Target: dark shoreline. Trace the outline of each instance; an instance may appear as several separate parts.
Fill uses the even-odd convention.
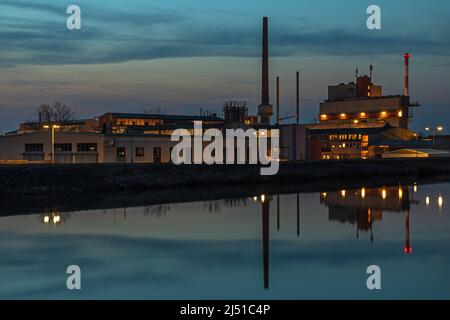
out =
[[[0,216],[35,213],[56,210],[63,211],[74,211],[143,206],[167,203],[216,200],[228,198],[245,198],[261,194],[278,194],[322,192],[344,189],[400,185],[426,184],[450,181],[450,159],[411,160],[320,162],[303,162],[283,164],[278,175],[271,177],[260,177],[258,167],[244,166],[188,166],[180,167],[169,165],[58,165],[0,166],[0,177],[3,187],[0,193]]]

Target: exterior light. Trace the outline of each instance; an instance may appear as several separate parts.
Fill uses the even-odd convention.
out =
[[[445,129],[441,126],[439,126],[438,128],[437,126],[437,131],[442,131]]]
[[[426,126],[425,131],[431,131],[431,130],[428,126],[427,128]]]
[[[438,200],[438,204],[440,211],[443,207],[444,201],[443,202],[443,197],[441,196],[439,196]]]
[[[358,124],[359,122],[359,120],[354,120],[353,122],[354,124]]]
[[[255,196],[253,199],[254,202],[257,202],[258,198]]]
[[[398,113],[398,117],[401,117],[399,118],[403,117],[403,112],[401,109]]]
[[[346,195],[346,190],[342,190],[341,193],[342,197],[344,198]]]
[[[347,114],[343,113],[341,114],[340,115],[341,120],[342,119],[346,119],[347,118]]]
[[[367,189],[363,188],[362,187],[361,194],[362,199],[365,199],[366,195],[366,190]]]
[[[50,220],[50,217],[47,215],[45,215],[43,220],[44,222],[44,224],[48,224]]]
[[[261,195],[261,202],[263,202],[264,203],[266,198],[265,195]]]
[[[403,190],[400,186],[399,191],[399,199],[401,200],[403,197]]]
[[[325,193],[322,193],[322,197],[325,198],[327,197],[327,193],[323,192]]]
[[[320,116],[321,120],[327,120],[328,118],[329,117],[325,114],[323,114]]]
[[[365,118],[366,117],[366,113],[365,112],[361,112],[360,115],[361,118]]]
[[[43,128],[48,129],[51,127],[48,125],[44,125]]]
[[[427,196],[425,201],[427,206],[431,205],[430,204],[430,198],[431,197]]]
[[[418,192],[418,188],[417,184],[414,184],[414,188],[413,189],[414,193],[417,193]]]
[[[382,196],[383,200],[386,200],[387,196],[387,192],[386,189],[382,189]]]
[[[387,112],[386,111],[382,111],[381,113],[381,117],[386,117],[387,116]]]

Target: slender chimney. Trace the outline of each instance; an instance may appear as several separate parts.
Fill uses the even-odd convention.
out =
[[[270,104],[269,93],[269,54],[268,31],[268,18],[264,16],[263,21],[263,31],[262,54],[262,89],[261,104],[258,108],[258,114],[260,117],[260,122],[263,124],[270,124],[270,118],[273,114],[273,108]]]
[[[276,109],[277,107],[276,114],[276,124],[279,125],[280,123],[280,77],[276,77]]]
[[[370,80],[372,84],[373,82],[373,65],[370,65],[369,70],[370,68]]]
[[[300,91],[299,78],[299,71],[297,71],[296,76],[296,124],[298,125],[300,122],[300,111],[299,107],[300,103],[300,96],[299,89]]]
[[[261,105],[265,105],[269,104],[269,65],[268,58],[269,54],[268,49],[268,18],[264,16],[263,21],[263,32],[262,55],[262,96]]]
[[[410,57],[411,57],[409,53],[405,53],[404,55],[405,67],[405,76],[404,91],[404,95],[409,97],[409,61]]]

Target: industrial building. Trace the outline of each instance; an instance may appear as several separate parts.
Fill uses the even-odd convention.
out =
[[[320,104],[319,123],[306,126],[309,130],[313,159],[331,160],[354,159],[381,158],[384,152],[406,147],[413,148],[419,144],[417,133],[408,129],[413,115],[412,109],[420,104],[410,102],[409,89],[409,54],[405,54],[405,86],[403,95],[384,96],[382,86],[372,83],[373,71],[373,66],[370,66],[370,76],[359,76],[356,72],[356,82],[329,86],[328,99]]]

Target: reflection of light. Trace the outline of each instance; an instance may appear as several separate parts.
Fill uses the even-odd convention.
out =
[[[382,189],[382,197],[384,201],[387,197],[387,193],[386,189]]]
[[[399,199],[401,200],[403,197],[403,191],[401,187],[399,189]]]
[[[55,215],[53,218],[53,224],[58,224],[61,220],[60,216],[59,215]]]
[[[430,198],[428,195],[426,198],[426,205],[429,206],[430,204]]]
[[[44,223],[47,224],[49,223],[50,219],[51,218],[47,215],[45,216],[44,217]]]
[[[366,189],[364,188],[362,188],[361,192],[361,196],[364,200],[366,196]]]
[[[438,202],[439,209],[442,209],[444,201],[443,202],[443,198],[444,197],[440,196],[439,195]]]
[[[261,202],[263,202],[264,203],[266,198],[265,195],[261,195]]]
[[[345,197],[346,195],[346,190],[342,190],[341,193],[342,197]]]

